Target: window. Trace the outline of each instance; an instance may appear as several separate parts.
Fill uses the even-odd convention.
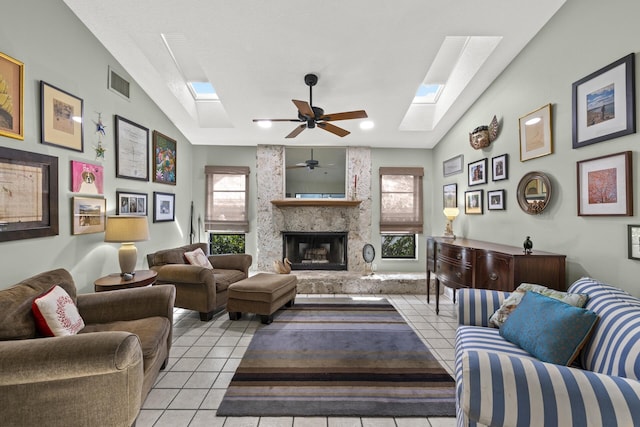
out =
[[[209,252],[211,255],[224,254],[245,254],[245,234],[226,234],[210,233],[209,238]]]
[[[383,259],[416,259],[416,234],[386,234],[382,236],[381,247]]]
[[[397,167],[380,167],[380,199],[381,203],[380,214],[380,233],[409,234],[419,234],[423,232],[423,221],[422,180],[424,173],[423,168]]]
[[[210,231],[225,232],[249,232],[248,211],[248,199],[249,167],[205,166],[206,182],[206,195],[205,228]]]

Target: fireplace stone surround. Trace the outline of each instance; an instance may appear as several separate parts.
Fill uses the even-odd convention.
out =
[[[278,205],[271,202],[284,199],[285,168],[284,163],[284,145],[258,145],[257,150],[257,158],[256,162],[258,243],[256,261],[257,271],[273,271],[273,260],[282,260],[282,232],[348,232],[347,253],[347,271],[352,272],[364,272],[365,267],[361,253],[363,245],[371,240],[371,156],[370,149],[366,147],[347,147],[347,182],[353,183],[357,175],[357,189],[352,184],[347,190],[347,199],[360,202],[339,204],[329,201],[324,205],[320,203],[313,205]]]
[[[284,157],[284,145],[258,145],[257,150],[256,168],[257,206],[257,253],[255,259],[255,269],[262,272],[273,272],[273,261],[282,259],[282,231],[301,232],[305,231],[320,232],[347,232],[347,271],[299,270],[292,273],[298,277],[298,293],[325,294],[345,293],[350,294],[426,294],[426,273],[377,273],[373,275],[365,275],[365,264],[361,254],[364,244],[371,241],[371,219],[372,215],[371,184],[372,177],[370,148],[364,147],[347,147],[347,182],[352,183],[357,175],[357,188],[350,187],[347,191],[347,200],[343,202],[331,199],[324,203],[272,203],[284,199],[285,176]]]

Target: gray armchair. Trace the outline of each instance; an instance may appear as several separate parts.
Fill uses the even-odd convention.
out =
[[[0,425],[88,426],[93,425],[128,426],[134,424],[142,404],[168,359],[172,337],[173,305],[176,290],[171,286],[148,287],[78,295],[71,275],[63,268],[36,275],[0,292]],[[74,301],[86,325],[77,335],[55,337],[42,337],[38,334],[31,306],[34,299],[54,285],[60,285]]]
[[[176,248],[158,251],[147,255],[148,267],[158,273],[156,284],[171,284],[175,286],[176,292],[175,306],[182,308],[198,311],[202,321],[210,321],[215,313],[224,309],[228,298],[228,286],[248,277],[248,270],[252,263],[252,257],[248,254],[211,255],[207,257],[213,266],[213,270],[207,268],[189,264],[185,258],[184,253],[200,248],[206,254],[207,248],[205,243],[197,243]]]

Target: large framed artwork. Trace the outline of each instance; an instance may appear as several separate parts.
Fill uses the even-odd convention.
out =
[[[156,182],[174,185],[176,184],[177,176],[177,144],[175,140],[155,130],[153,132],[153,151],[154,155],[153,159],[153,171],[154,169],[153,181]]]
[[[169,222],[175,220],[175,194],[169,193],[155,192],[153,193],[154,199],[154,209],[153,222]]]
[[[579,80],[572,85],[572,140],[574,149],[636,132],[635,115],[635,90],[634,53],[630,54]]]
[[[63,90],[42,81],[40,82],[41,94],[41,142],[44,144],[52,145],[81,152],[83,152],[83,100]]]
[[[632,151],[627,151],[585,160],[577,162],[578,210],[578,216],[633,216],[633,210]]]
[[[80,161],[75,161],[71,160],[71,167],[72,174],[71,181],[71,190],[75,193],[79,193],[101,195],[103,194],[104,180],[103,166],[95,164],[87,163]]]
[[[116,211],[116,215],[127,215],[146,216],[148,211],[147,194],[143,193],[116,191],[116,198],[117,202]]]
[[[72,210],[73,214],[72,227],[72,235],[97,233],[105,231],[106,217],[106,199],[102,197],[72,197]]]
[[[120,116],[116,115],[115,120],[116,171],[116,177],[145,181],[149,181],[149,130],[142,126]]]
[[[23,103],[24,83],[24,64],[21,62],[7,55],[0,52],[0,93],[3,95],[0,98],[0,135],[17,139],[24,140],[24,130],[23,115],[24,107]]]
[[[0,241],[16,240],[57,235],[59,232],[58,215],[58,158],[46,155],[17,150],[4,147],[0,147],[0,181],[2,185],[0,196]]]
[[[547,155],[552,154],[553,150],[552,139],[551,105],[550,103],[527,114],[519,119],[520,149],[520,159],[522,162]]]

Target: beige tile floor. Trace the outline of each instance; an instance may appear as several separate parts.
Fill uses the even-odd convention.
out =
[[[235,371],[256,329],[262,326],[257,316],[249,315],[238,321],[231,322],[225,312],[221,313],[209,322],[200,322],[197,313],[186,310],[176,309],[174,316],[174,339],[168,366],[160,375],[144,404],[136,423],[136,427],[175,427],[184,426],[231,427],[415,427],[455,427],[455,418],[403,418],[283,417],[216,417],[216,410]],[[441,298],[439,315],[435,315],[435,303],[433,299],[427,304],[425,295],[380,295],[391,302],[424,341],[445,368],[453,375],[454,367],[454,337],[457,324],[457,313],[451,300],[445,297]],[[324,297],[350,297],[355,295],[320,295]],[[298,295],[298,299],[321,296],[315,295]]]

